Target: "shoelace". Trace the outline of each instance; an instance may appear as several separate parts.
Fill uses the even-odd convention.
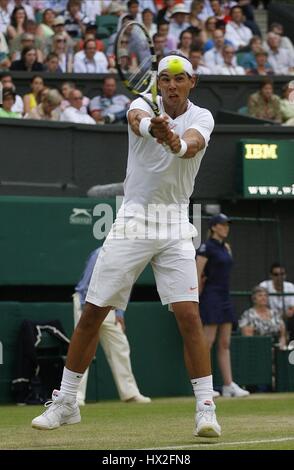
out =
[[[50,411],[50,407],[54,404],[58,406],[58,405],[60,406],[61,404],[57,404],[56,402],[56,398],[55,400],[47,400],[49,401],[45,402],[44,407],[47,408],[49,408],[42,414],[45,415]]]
[[[210,409],[208,411],[208,409],[206,410],[198,411],[197,414],[197,418],[200,419],[205,418],[206,420],[207,421],[214,422],[214,410]]]

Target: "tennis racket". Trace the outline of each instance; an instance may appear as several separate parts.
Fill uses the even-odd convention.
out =
[[[127,89],[137,96],[140,96],[150,107],[156,116],[160,116],[160,111],[157,102],[157,59],[154,50],[153,42],[144,26],[137,22],[133,21],[123,26],[118,33],[116,38],[115,47],[116,67],[120,77]],[[146,97],[147,92],[152,94],[152,100]]]

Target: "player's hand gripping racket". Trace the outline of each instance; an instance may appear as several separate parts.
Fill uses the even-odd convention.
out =
[[[154,50],[153,42],[145,28],[139,23],[132,21],[121,28],[116,37],[115,48],[116,66],[121,79],[126,87],[134,94],[144,99],[149,105],[156,116],[160,116],[160,111],[157,102],[157,59]],[[146,97],[147,92],[152,94],[152,100]]]

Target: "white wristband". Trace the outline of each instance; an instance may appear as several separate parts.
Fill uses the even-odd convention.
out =
[[[149,117],[145,117],[141,119],[139,126],[139,131],[142,137],[152,137],[149,131],[151,124],[151,118]]]
[[[182,139],[180,139],[181,144],[181,148],[179,152],[174,154],[176,157],[181,158],[186,154],[187,150],[188,147],[186,142]]]

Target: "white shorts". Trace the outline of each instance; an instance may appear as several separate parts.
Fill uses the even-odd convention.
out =
[[[198,302],[198,284],[195,257],[195,250],[192,239],[196,231],[195,227],[190,224],[186,225],[185,235],[180,239],[144,239],[114,238],[112,234],[124,231],[124,225],[116,221],[104,243],[95,265],[87,294],[86,301],[98,306],[108,306],[125,310],[129,301],[132,286],[149,262],[152,266],[160,299],[163,305],[181,301],[189,301]],[[136,227],[143,222],[134,222]]]

